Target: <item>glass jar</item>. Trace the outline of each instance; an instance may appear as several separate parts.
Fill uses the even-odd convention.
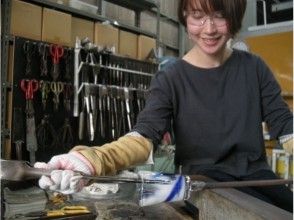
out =
[[[181,201],[188,199],[190,195],[190,179],[188,176],[169,174],[164,174],[155,172],[145,171],[141,171],[138,173],[142,179],[142,183],[138,183],[137,186],[136,194],[134,198],[137,204],[141,206],[147,206],[156,204],[164,202],[168,202]],[[146,183],[147,180],[161,180],[166,183]]]

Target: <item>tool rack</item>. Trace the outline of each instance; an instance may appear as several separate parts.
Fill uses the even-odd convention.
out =
[[[15,40],[14,36],[10,35],[11,1],[7,0],[1,1],[1,25],[2,29],[1,42],[1,146],[4,146],[6,141],[11,138],[11,131],[12,129],[7,121],[8,114],[7,110],[8,100],[9,102],[8,95],[13,93],[13,85],[9,82],[7,78],[8,74],[8,64],[9,46],[15,44]],[[136,1],[126,0],[122,1],[114,0],[105,0],[105,1],[125,7],[129,9],[134,10],[135,14],[135,26],[131,26],[122,24],[118,25],[120,29],[129,31],[134,33],[141,34],[155,38],[156,38],[158,44],[159,30],[160,6],[158,3],[152,0],[144,0]],[[92,14],[84,12],[80,10],[63,5],[48,1],[34,0],[24,0],[27,2],[59,10],[59,11],[68,12],[78,17],[96,21],[110,21],[111,24],[116,25],[115,21],[101,15],[103,13],[99,10],[97,14]],[[156,34],[140,29],[140,13],[147,10],[157,14],[157,21]],[[101,10],[102,0],[98,0],[97,4]]]
[[[84,66],[93,67],[99,67],[100,74],[97,82],[94,83],[92,77],[90,81],[82,81],[81,73],[76,73],[79,75],[78,80],[78,86],[74,93],[78,98],[78,108],[76,116],[74,110],[68,111],[63,107],[64,95],[62,92],[59,105],[58,111],[54,111],[53,105],[54,99],[54,93],[50,92],[47,99],[47,108],[43,110],[42,103],[42,97],[40,89],[35,93],[34,104],[35,113],[36,131],[44,120],[54,128],[56,135],[60,135],[60,129],[63,127],[66,117],[71,125],[73,132],[72,134],[73,142],[71,146],[67,146],[55,145],[55,143],[42,145],[38,143],[39,148],[36,152],[36,159],[45,161],[55,154],[67,152],[73,145],[81,144],[91,146],[96,145],[100,145],[118,138],[118,135],[110,137],[109,134],[102,138],[98,136],[91,140],[86,138],[80,139],[78,135],[79,121],[78,115],[82,110],[83,105],[81,101],[84,97],[82,95],[86,89],[90,90],[92,95],[97,96],[102,88],[106,88],[107,92],[119,91],[126,92],[134,97],[140,97],[141,102],[134,99],[130,105],[137,107],[130,107],[134,110],[131,119],[133,126],[135,122],[136,115],[139,111],[137,105],[141,105],[140,110],[142,110],[144,101],[147,97],[149,85],[152,77],[158,68],[157,64],[118,56],[103,52],[96,51],[94,55],[109,59],[114,66],[105,63],[99,64],[92,64],[92,66],[85,62],[85,58],[87,54],[85,50],[79,51],[81,58],[78,64],[80,72]],[[27,63],[26,56],[24,52],[24,44],[29,43],[32,47],[36,47],[41,44],[46,44],[46,42],[37,41],[33,41],[25,38],[15,37],[14,42],[14,56],[12,92],[13,99],[12,109],[23,109],[23,118],[25,117],[25,113],[24,109],[25,105],[24,93],[19,86],[22,79],[35,79],[39,82],[54,81],[50,75],[44,76],[40,76],[40,55],[37,51],[32,55],[31,68],[32,75],[28,77],[24,73]],[[74,79],[73,73],[70,80],[64,78],[66,66],[66,57],[60,61],[60,69],[63,74],[54,82],[62,82],[64,85],[69,83],[73,85]],[[63,48],[72,54],[70,62],[72,67],[70,67],[72,74],[74,71],[74,49],[69,47]],[[108,78],[112,74],[120,72],[121,78],[121,82],[112,78]],[[52,62],[50,57],[48,63],[48,72],[52,67]],[[15,130],[15,124],[12,122],[12,131]],[[27,154],[23,152],[23,158],[28,158]],[[71,106],[73,106],[73,95],[71,98]],[[16,155],[13,147],[12,150],[12,155]],[[126,132],[132,127],[130,126],[124,131]],[[103,117],[109,117],[105,112]],[[15,115],[12,116],[15,122]],[[25,145],[22,150],[25,151]],[[99,112],[98,102],[97,107]],[[106,129],[109,130],[108,126]]]

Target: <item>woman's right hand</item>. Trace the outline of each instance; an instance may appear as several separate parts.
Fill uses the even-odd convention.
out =
[[[34,165],[35,168],[40,168],[53,170],[52,171],[50,176],[42,176],[39,180],[39,186],[43,189],[48,189],[60,192],[64,194],[71,194],[80,191],[88,182],[87,180],[83,179],[81,173],[89,175],[94,175],[94,170],[92,166],[88,160],[83,156],[77,152],[70,152],[70,153],[53,156],[48,163],[40,162],[36,162]]]

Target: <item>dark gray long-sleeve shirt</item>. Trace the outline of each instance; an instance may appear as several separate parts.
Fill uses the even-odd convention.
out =
[[[258,57],[247,52],[234,50],[229,59],[219,67],[207,69],[196,67],[183,60],[178,60],[163,71],[158,72],[151,83],[150,94],[144,109],[139,115],[134,130],[156,143],[160,141],[163,134],[170,129],[172,118],[174,130],[176,146],[175,161],[176,165],[193,166],[193,170],[210,169],[208,168],[218,169],[236,176],[246,175],[261,169],[271,169],[267,166],[262,128],[262,120],[268,123],[271,138],[293,133],[293,116],[280,95],[281,89],[267,65]]]

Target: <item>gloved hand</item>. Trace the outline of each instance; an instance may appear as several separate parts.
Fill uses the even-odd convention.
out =
[[[46,176],[42,176],[39,180],[39,186],[44,189],[48,189],[60,192],[64,194],[71,194],[79,191],[86,185],[88,181],[84,179],[82,179],[82,175],[74,171],[81,172],[90,175],[94,174],[94,170],[91,164],[87,160],[87,159],[77,152],[69,152],[71,153],[59,155],[52,157],[48,163],[36,162],[33,167],[53,170],[50,177]]]

